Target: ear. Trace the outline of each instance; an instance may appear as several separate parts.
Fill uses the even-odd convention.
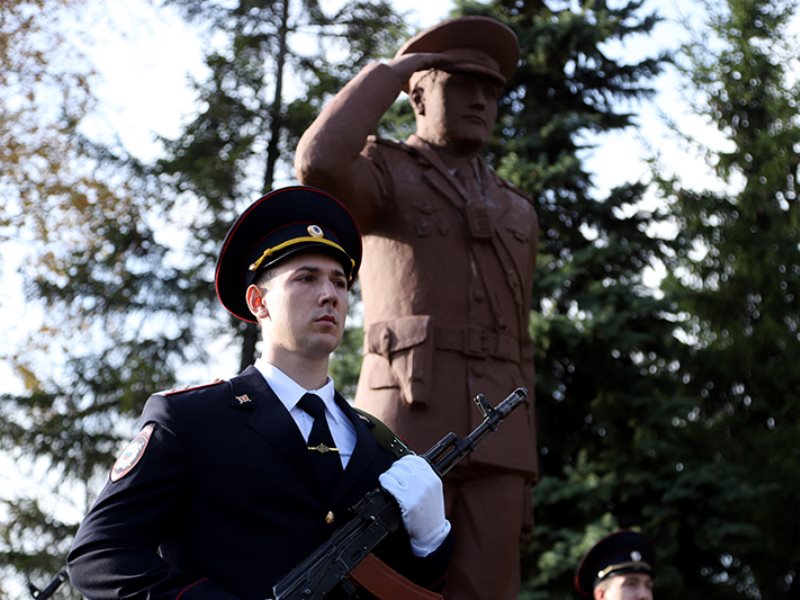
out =
[[[269,313],[266,302],[266,296],[265,291],[259,288],[255,285],[250,285],[246,291],[246,302],[251,313],[258,319],[264,319],[269,317]]]
[[[606,596],[606,591],[604,586],[596,586],[593,591],[593,600],[605,600]]]

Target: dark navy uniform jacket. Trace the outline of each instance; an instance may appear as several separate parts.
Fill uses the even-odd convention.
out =
[[[200,388],[150,397],[143,411],[141,425],[153,424],[152,434],[139,462],[125,476],[107,483],[78,531],[68,558],[71,581],[87,598],[258,599],[270,598],[273,585],[347,520],[347,509],[377,485],[377,478],[395,458],[377,443],[366,422],[337,394],[337,401],[354,424],[358,441],[336,490],[319,490],[314,482],[308,449],[294,421],[258,371],[251,366],[236,378]],[[402,530],[386,538],[375,552],[387,563],[421,585],[434,585],[443,578],[452,543],[450,538],[425,559],[412,556],[408,535]],[[335,515],[333,525],[325,522],[329,510]]]

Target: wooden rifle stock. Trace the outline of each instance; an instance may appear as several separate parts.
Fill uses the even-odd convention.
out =
[[[350,571],[350,577],[360,586],[381,600],[443,600],[443,596],[418,585],[398,573],[374,555],[370,553]]]
[[[352,572],[388,534],[402,528],[402,519],[398,505],[391,494],[379,487],[371,491],[351,509],[355,516],[339,529],[323,544],[274,585],[273,590],[274,600],[323,600],[332,589],[340,586],[347,592],[356,592],[350,576]],[[517,388],[495,407],[491,406],[481,393],[474,399],[484,417],[483,422],[464,438],[460,438],[451,431],[423,455],[441,478],[464,457],[471,453],[485,435],[496,430],[498,426],[509,414],[526,400],[527,392],[526,388]],[[376,576],[380,577],[379,565],[375,564],[361,571],[360,576],[372,583]],[[397,596],[377,596],[383,600],[395,598],[426,598],[422,596]],[[394,584],[385,586],[381,589],[386,595],[399,588]],[[403,576],[393,571],[394,577],[386,571],[382,571],[385,576],[395,580]],[[420,587],[408,581],[409,586]]]

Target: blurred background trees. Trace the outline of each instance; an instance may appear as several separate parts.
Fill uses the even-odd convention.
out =
[[[714,169],[719,184],[712,189],[684,189],[676,174],[657,178],[657,187],[676,223],[675,252],[667,262],[668,274],[662,288],[675,302],[678,318],[675,336],[683,341],[677,374],[690,409],[680,424],[692,444],[675,491],[666,497],[673,510],[689,516],[680,527],[670,527],[680,541],[673,563],[683,574],[685,590],[725,598],[792,598],[800,596],[800,552],[795,541],[800,531],[800,517],[790,508],[800,489],[800,451],[797,446],[800,373],[792,367],[800,351],[798,296],[800,289],[800,213],[797,184],[800,149],[798,44],[789,27],[798,5],[792,1],[730,0],[710,5],[705,29],[681,49],[677,63],[699,115],[718,129],[719,143],[713,146],[689,139]]]
[[[796,180],[798,164],[798,45],[787,26],[796,8],[794,1],[729,0],[709,5],[691,40],[674,53],[633,58],[613,48],[634,46],[652,35],[659,16],[639,1],[456,1],[452,13],[493,15],[517,31],[523,50],[520,67],[501,102],[499,124],[487,157],[497,171],[535,199],[543,229],[530,327],[537,345],[537,408],[541,478],[534,490],[535,532],[524,548],[524,599],[574,598],[571,579],[580,556],[601,536],[618,527],[640,527],[658,546],[657,598],[789,598],[798,596],[798,520],[791,503],[800,493],[797,406],[799,240]],[[234,215],[266,190],[293,181],[290,165],[296,140],[332,93],[367,61],[390,55],[409,33],[397,3],[344,1],[335,12],[326,1],[164,1],[204,35],[206,75],[192,84],[197,106],[177,137],[161,140],[163,151],[154,161],[142,162],[119,145],[100,145],[81,126],[94,107],[91,67],[59,36],[59,13],[80,10],[81,0],[0,2],[0,243],[25,248],[22,265],[28,303],[42,307],[40,324],[21,346],[0,351],[22,382],[23,392],[2,393],[0,432],[3,454],[39,479],[46,492],[0,489],[0,594],[18,598],[22,575],[43,584],[60,569],[71,536],[150,392],[208,378],[204,364],[223,364],[233,374],[257,353],[256,337],[216,306],[212,270],[219,245]],[[712,189],[690,189],[654,155],[652,177],[600,193],[585,165],[594,139],[637,124],[637,108],[649,99],[654,78],[665,68],[677,70],[696,114],[719,133],[713,146],[684,131],[688,162],[704,158],[718,179]],[[362,335],[356,310],[332,369],[339,386],[349,391],[357,376]],[[380,126],[382,134],[403,138],[409,127],[410,111],[402,98]],[[75,595],[64,585],[56,597]]]

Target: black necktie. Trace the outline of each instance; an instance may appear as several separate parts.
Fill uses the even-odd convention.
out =
[[[315,470],[315,475],[320,484],[320,489],[332,492],[338,479],[342,473],[342,465],[339,452],[334,443],[325,414],[325,408],[322,399],[313,394],[307,393],[298,401],[298,406],[305,412],[314,418],[314,422],[307,443],[308,450],[311,454],[311,460]]]

